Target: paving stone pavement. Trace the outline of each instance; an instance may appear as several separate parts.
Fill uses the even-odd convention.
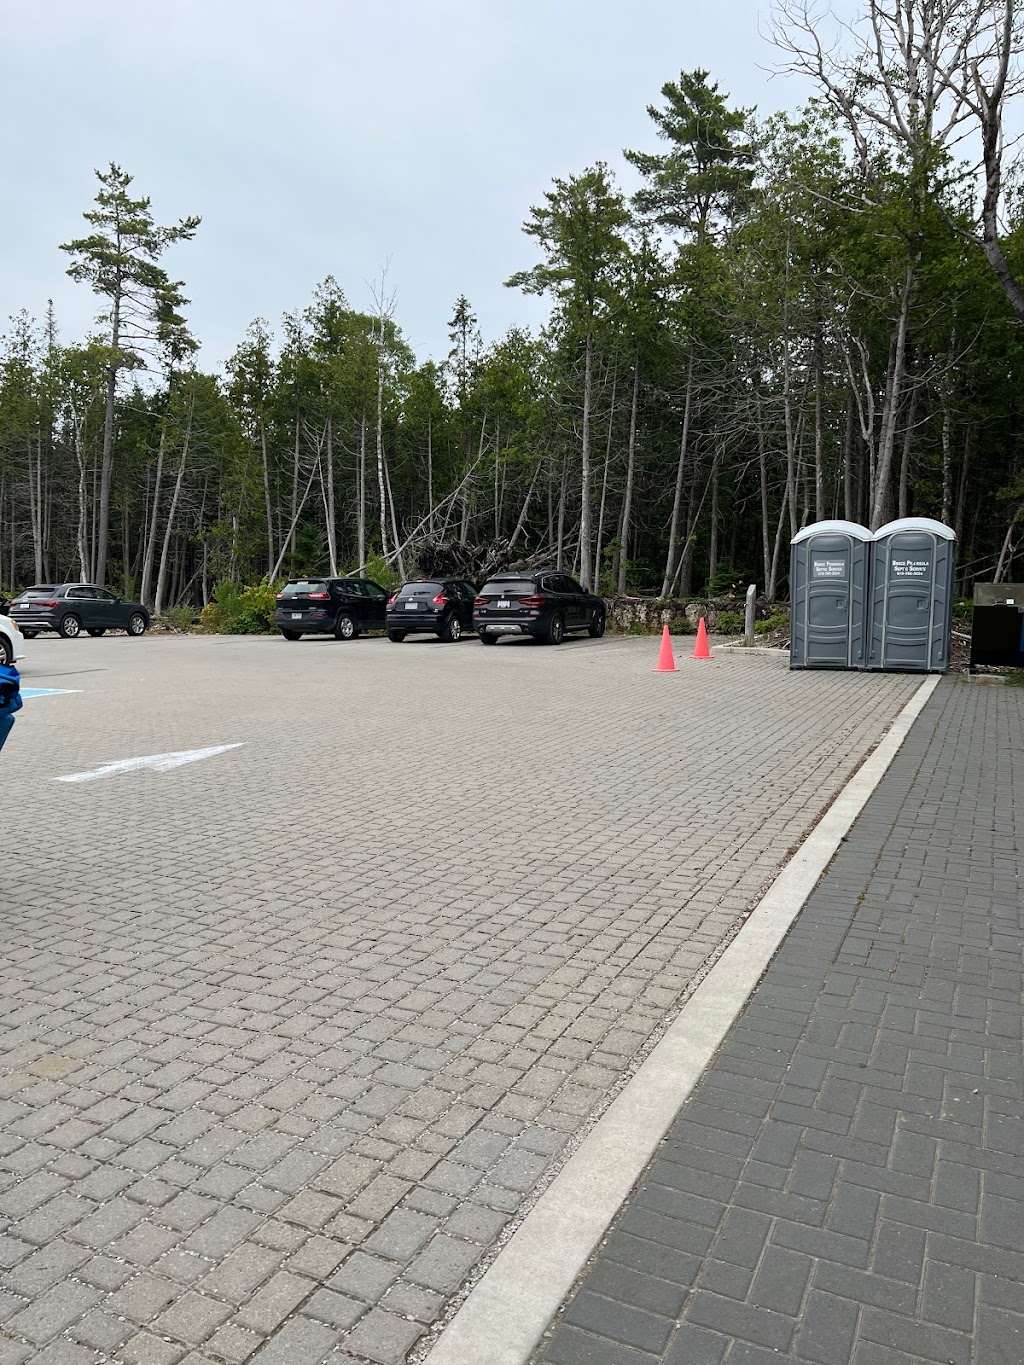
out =
[[[3,753],[4,896],[0,916],[0,1365],[208,1365],[311,1365],[352,1360],[394,1365],[408,1357],[678,1006],[694,978],[916,688],[914,678],[788,673],[784,656],[720,652],[716,661],[653,677],[656,641],[573,641],[558,649],[460,644],[105,637],[101,640],[31,641],[25,682],[80,691],[29,700]],[[52,780],[122,758],[236,742],[243,747],[170,772],[128,772],[77,785]]]
[[[940,685],[815,892],[534,1359],[548,1365],[760,1365],[787,1359],[831,1365],[1019,1365],[1024,1357],[1024,1072],[1022,1061],[1024,694],[950,679]]]

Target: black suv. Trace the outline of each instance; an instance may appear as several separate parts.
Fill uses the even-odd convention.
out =
[[[476,589],[465,580],[446,580],[422,579],[405,583],[388,601],[386,622],[389,641],[400,642],[410,633],[431,632],[445,642],[457,642],[464,633],[473,629],[473,607]]]
[[[304,634],[332,634],[339,640],[353,640],[364,630],[384,628],[388,591],[372,580],[353,577],[339,578],[291,578],[277,596],[274,621],[286,640],[296,641]]]
[[[567,574],[549,571],[497,574],[484,584],[475,600],[474,626],[483,644],[495,644],[502,635],[529,635],[549,644],[560,644],[566,633],[586,629],[592,638],[604,635],[606,616],[605,604],[601,598],[587,591]]]
[[[40,631],[54,631],[66,638],[76,638],[85,630],[90,636],[101,636],[109,629],[120,629],[137,638],[145,633],[150,623],[149,613],[141,603],[124,601],[106,588],[82,583],[56,585],[35,585],[25,590],[11,603],[10,614],[27,639],[34,638]]]

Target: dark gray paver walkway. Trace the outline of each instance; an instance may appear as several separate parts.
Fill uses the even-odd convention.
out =
[[[536,1355],[548,1365],[774,1365],[782,1358],[831,1365],[1020,1365],[1024,1358],[1024,1124],[1022,1052],[1023,839],[1017,833],[1024,810],[1024,692],[946,679],[939,687],[647,1172]]]

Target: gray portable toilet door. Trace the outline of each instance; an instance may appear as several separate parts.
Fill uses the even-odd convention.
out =
[[[867,541],[871,533],[853,524],[819,523],[800,532],[793,542],[793,586],[795,593],[792,634],[791,665],[797,667],[822,668],[862,667],[864,662],[864,620],[866,607]]]
[[[948,638],[947,620],[951,605],[947,585],[947,561],[952,553],[951,532],[943,528],[949,540],[922,526],[890,530],[900,523],[893,523],[877,532],[872,557],[872,602],[869,653],[869,668],[914,671],[944,670],[949,660],[941,641]]]

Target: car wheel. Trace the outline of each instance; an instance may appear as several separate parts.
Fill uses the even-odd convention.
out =
[[[38,633],[36,630],[24,629],[23,627],[22,632],[23,637],[28,640],[36,638]]]
[[[588,632],[591,638],[600,638],[605,634],[606,618],[604,611],[598,610],[595,614],[593,622],[589,627]]]
[[[354,619],[349,614],[342,614],[337,617],[334,632],[336,639],[348,641],[353,639],[357,636],[358,632]]]
[[[565,625],[563,616],[559,613],[555,613],[551,619],[545,637],[545,643],[552,645],[558,645],[562,643],[565,633]]]
[[[62,638],[71,639],[77,638],[81,632],[81,622],[79,618],[73,614],[68,614],[62,618],[57,629]]]
[[[487,645],[496,645],[498,641],[498,636],[484,632],[480,632],[479,637],[482,644]]]
[[[285,640],[290,641],[296,641],[301,639],[301,633],[289,630],[282,629],[282,635]]]
[[[399,630],[387,630],[387,637],[391,642],[398,643],[403,642],[406,637],[406,632]]]
[[[127,626],[127,632],[130,636],[137,637],[141,636],[146,632],[148,625],[146,617],[140,612],[135,612],[129,619]]]
[[[458,642],[462,635],[462,626],[458,615],[451,614],[442,624],[438,634],[440,639],[444,642]]]
[[[100,637],[105,634],[106,628],[88,628],[87,633],[92,637]]]
[[[0,636],[0,664],[7,666],[13,665],[15,661],[13,643],[5,636]]]

